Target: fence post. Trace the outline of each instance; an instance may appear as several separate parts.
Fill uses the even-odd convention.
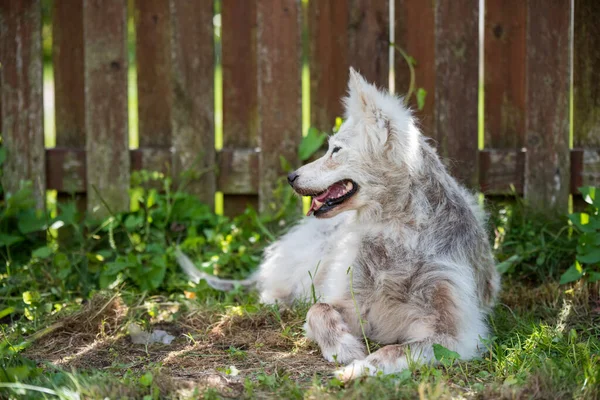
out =
[[[477,162],[478,148],[478,35],[478,26],[479,8],[477,2],[470,0],[456,0],[452,1],[436,1],[435,24],[436,45],[435,120],[434,137],[437,141],[440,154],[448,159],[450,172],[463,183],[472,188],[478,188]]]
[[[127,3],[119,0],[85,0],[83,13],[84,29],[84,45],[86,148],[88,210],[98,216],[105,216],[109,214],[103,202],[106,202],[113,212],[129,209],[130,161],[128,148],[127,51]]]
[[[600,186],[600,27],[598,23],[600,16],[600,2],[593,0],[576,0],[574,13],[574,83],[574,113],[573,118],[574,150],[572,154],[572,170],[571,187],[572,193],[577,193],[578,187],[585,185]]]
[[[485,149],[480,155],[480,182],[485,193],[510,193],[510,186],[513,185],[518,193],[523,193],[523,178],[525,154],[521,150],[524,146],[526,102],[526,43],[527,3],[521,0],[486,0],[485,7],[484,88],[485,92],[484,121],[484,141]]]
[[[7,155],[3,168],[3,184],[7,192],[13,192],[19,189],[21,180],[33,180],[33,189],[38,209],[45,206],[45,157],[43,123],[42,64],[41,37],[41,6],[38,0],[23,0],[21,1],[4,1],[0,3],[0,61],[1,59],[2,134]]]
[[[528,5],[527,36],[527,97],[526,136],[527,154],[525,166],[525,198],[536,208],[554,208],[566,212],[568,203],[570,170],[569,145],[569,105],[571,14],[570,0],[557,1],[529,0]]]
[[[214,140],[214,54],[213,31],[213,1],[192,2],[185,0],[170,0],[172,39],[171,37],[173,103],[172,108],[172,128],[174,155],[173,168],[175,173],[191,172],[191,182],[185,189],[197,195],[209,206],[213,206],[216,187],[215,169],[216,163]]]
[[[238,176],[236,180],[251,181],[258,171],[258,154],[255,150],[259,146],[258,133],[257,63],[256,40],[256,1],[222,0],[221,14],[222,28],[221,32],[223,92],[223,149],[220,155],[219,172],[219,186],[224,192],[224,214],[235,215],[242,213],[248,205],[258,209],[258,198],[253,185],[239,185],[240,182],[232,182],[233,172],[236,162],[246,166],[247,175]]]
[[[416,116],[419,117],[424,135],[433,136],[435,95],[435,11],[434,2],[418,0],[396,0],[395,11],[395,44],[414,60],[415,84],[414,91],[409,104],[416,112]],[[398,95],[406,96],[410,86],[410,69],[405,59],[399,51],[395,49],[395,90]],[[416,100],[416,92],[419,87],[426,91],[425,101],[422,110],[418,110],[418,104]]]
[[[297,150],[301,135],[301,43],[300,0],[257,0],[258,42],[257,46],[258,56],[258,94],[259,128],[261,153],[259,159],[259,199],[261,211],[275,210],[273,190],[276,186],[278,179],[282,178],[283,172],[280,166],[280,156],[295,164],[297,157]]]

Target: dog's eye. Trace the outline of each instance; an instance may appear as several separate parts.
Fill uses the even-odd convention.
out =
[[[331,154],[333,155],[334,154],[341,150],[341,147],[337,146],[335,147],[334,147]]]

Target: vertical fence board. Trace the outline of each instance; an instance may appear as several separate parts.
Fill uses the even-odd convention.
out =
[[[52,37],[55,105],[56,142],[57,148],[68,148],[80,150],[85,150],[85,113],[84,74],[83,0],[53,1],[52,18]],[[85,167],[85,161],[76,157],[68,156],[64,158],[61,181],[66,191],[57,193],[57,201],[61,203],[70,200],[74,193],[78,208],[82,212],[86,206],[86,197],[84,193],[76,193],[84,187],[80,174],[81,169]],[[57,178],[48,176],[48,183]],[[47,172],[52,171],[48,165]]]
[[[83,148],[85,144],[84,85],[83,14],[83,0],[53,1],[52,21],[53,37],[53,60],[55,97],[56,147],[66,147]]]
[[[449,168],[452,174],[462,182],[475,189],[478,185],[478,163],[477,157],[478,151],[478,20],[479,10],[476,2],[472,0],[455,0],[453,1],[437,1],[435,10],[436,40],[435,52],[436,56],[435,111],[435,130],[434,137],[438,142],[438,147],[441,155],[449,159]]]
[[[586,174],[580,178],[582,184],[600,183],[600,122],[600,26],[598,22],[600,18],[600,2],[592,0],[575,0],[574,27],[574,117],[574,130],[574,148],[595,148],[596,151],[589,151],[583,155],[582,171],[577,172]]]
[[[420,119],[424,134],[431,136],[433,132],[435,95],[435,25],[434,2],[418,0],[397,0],[395,6],[395,44],[416,61],[414,68],[415,76],[415,83],[414,92],[410,100],[410,104],[413,109],[417,110],[416,114]],[[410,69],[405,58],[395,49],[395,90],[400,95],[405,96],[409,90],[411,77]],[[419,87],[426,91],[425,102],[422,110],[418,110],[418,104],[416,98],[416,92]]]
[[[292,165],[296,163],[298,145],[301,137],[301,76],[300,72],[301,44],[300,5],[299,0],[258,0],[257,5],[258,35],[258,86],[259,128],[261,151],[259,159],[259,173],[260,177],[259,192],[260,209],[266,212],[273,199],[273,189],[283,174],[280,165],[280,156],[285,157]]]
[[[374,83],[383,88],[387,88],[389,79],[389,55],[388,51],[389,41],[388,33],[389,23],[389,0],[350,0],[349,30],[348,34],[349,56],[350,65],[359,71],[369,82]]]
[[[127,56],[126,40],[127,32],[127,4],[119,0],[85,0],[83,13],[85,54],[84,59],[85,83],[85,114],[88,209],[100,216],[107,215],[107,211],[102,203],[102,199],[110,206],[112,211],[126,210],[129,206],[128,194],[130,170],[130,160],[128,148]]]
[[[223,87],[223,144],[225,151],[232,151],[237,148],[258,148],[257,78],[256,23],[256,2],[252,1],[222,0],[221,20],[222,24],[222,65]],[[226,215],[233,215],[241,213],[248,205],[258,208],[258,196],[248,193],[229,194],[224,192],[224,210]],[[221,174],[229,171],[220,171]]]
[[[536,207],[555,208],[566,212],[568,202],[570,170],[569,149],[569,85],[570,63],[570,1],[564,0],[550,2],[542,0],[529,0],[528,5],[527,38],[527,97],[526,136],[527,154],[525,168],[525,184],[524,193],[527,200]]]
[[[328,133],[334,125],[336,117],[343,117],[343,109],[341,98],[345,95],[349,73],[348,44],[348,32],[349,4],[348,0],[327,0],[323,1],[309,1],[308,13],[309,51],[310,79],[311,125]]]
[[[139,138],[140,147],[170,147],[171,141],[171,100],[170,75],[170,29],[169,6],[168,0],[136,0],[135,5],[137,77],[138,84]]]
[[[574,27],[574,109],[574,147],[600,147],[600,23],[600,2],[593,0],[575,0]]]
[[[0,59],[2,63],[1,74],[2,122],[2,134],[7,154],[2,178],[6,192],[13,192],[19,189],[21,180],[32,180],[37,207],[43,208],[45,203],[45,163],[43,121],[42,66],[41,35],[41,7],[39,1],[30,0],[4,1],[0,3]]]
[[[525,128],[525,94],[526,40],[527,4],[521,0],[486,0],[485,25],[484,69],[485,77],[485,146],[492,148],[522,148]]]
[[[172,127],[174,154],[174,172],[179,173],[186,171],[195,171],[195,176],[186,188],[201,198],[206,204],[213,205],[216,187],[215,170],[214,125],[214,55],[213,30],[213,1],[205,1],[196,3],[183,0],[170,0],[172,26],[172,86],[173,90]]]
[[[574,147],[579,149],[572,156],[572,176],[571,189],[572,193],[577,193],[578,187],[585,185],[600,186],[600,28],[600,2],[593,0],[576,0],[574,13],[574,83],[574,110],[573,121]],[[586,147],[591,149],[583,151]]]

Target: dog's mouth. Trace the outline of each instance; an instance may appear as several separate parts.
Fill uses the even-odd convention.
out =
[[[354,195],[358,189],[358,185],[353,181],[348,179],[346,180],[339,181],[330,186],[324,191],[318,194],[311,194],[312,199],[311,206],[306,216],[313,214],[318,217],[325,214],[346,201]]]

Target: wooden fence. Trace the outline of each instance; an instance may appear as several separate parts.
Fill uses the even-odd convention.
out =
[[[390,70],[394,71],[396,92],[403,93],[410,83],[409,69],[399,53],[390,66],[389,45],[390,0],[309,0],[307,6],[299,0],[221,0],[223,97],[223,150],[214,150],[214,3],[209,0],[135,0],[135,12],[140,148],[128,149],[127,56],[127,2],[123,0],[54,0],[52,17],[56,123],[56,148],[44,149],[42,93],[41,6],[37,0],[0,0],[1,123],[3,142],[8,154],[2,179],[10,192],[23,179],[34,180],[40,207],[47,189],[87,195],[88,209],[100,205],[94,186],[114,209],[126,209],[131,169],[167,169],[175,174],[185,170],[208,171],[194,179],[191,189],[210,205],[217,190],[224,192],[226,211],[234,212],[247,204],[269,204],[275,179],[281,175],[279,155],[295,162],[302,126],[301,66],[306,55],[310,68],[310,124],[328,131],[343,110],[339,99],[344,93],[350,64],[372,81],[387,88]],[[565,209],[569,194],[582,184],[600,184],[600,28],[600,1],[588,0],[556,0],[486,0],[484,18],[484,140],[478,137],[479,65],[479,2],[475,0],[394,0],[395,44],[416,59],[416,83],[427,91],[424,109],[418,112],[425,133],[436,140],[440,152],[448,161],[454,175],[471,187],[492,195],[506,193],[512,186],[536,205]],[[571,81],[573,85],[573,116],[570,112]]]

